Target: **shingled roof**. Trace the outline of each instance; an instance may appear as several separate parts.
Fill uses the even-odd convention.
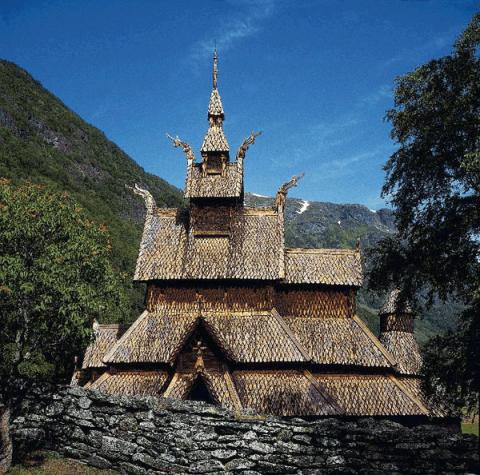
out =
[[[294,284],[301,283],[354,286],[358,287],[362,285],[363,280],[360,253],[355,250],[333,249],[285,249],[285,282]]]
[[[413,312],[412,308],[409,302],[404,302],[401,306],[399,301],[400,293],[400,289],[393,289],[388,295],[386,300],[384,304],[379,311],[379,315],[398,314],[412,314]]]
[[[214,123],[215,124],[210,124],[201,147],[201,152],[229,152],[229,146],[226,138],[224,133],[222,125]]]
[[[222,315],[214,314],[203,317],[207,329],[217,343],[233,361],[243,363],[304,362],[310,359],[307,353],[296,339],[280,316],[274,312],[261,312],[253,314],[238,314]]]
[[[298,284],[317,284],[347,286],[360,286],[362,282],[362,272],[360,254],[354,250],[320,249],[287,249],[283,252],[283,223],[276,210],[265,208],[241,208],[235,210],[231,218],[230,231],[229,235],[217,236],[197,236],[177,210],[158,209],[147,216],[134,278],[138,281],[174,279],[246,279],[281,280],[283,262],[285,266],[283,282]],[[280,257],[285,252],[284,262]]]
[[[343,414],[354,416],[360,415],[383,416],[392,416],[403,415],[407,416],[418,415],[428,415],[429,411],[419,399],[398,379],[390,375],[330,374],[315,374],[315,378],[322,386],[328,395],[334,399],[343,410]]]
[[[128,325],[112,324],[99,324],[95,326],[94,333],[94,340],[89,345],[86,350],[82,365],[82,369],[91,368],[102,368],[107,366],[105,364],[102,359],[120,337],[121,337],[128,327]]]
[[[150,193],[136,185],[133,190],[145,199],[147,211],[134,277],[136,281],[147,282],[146,310],[125,333],[121,326],[101,326],[96,329],[96,339],[87,350],[82,370],[77,368],[73,381],[104,392],[118,394],[143,394],[184,399],[189,398],[211,401],[236,411],[252,408],[259,413],[287,416],[417,416],[438,415],[425,406],[418,378],[421,360],[413,333],[413,317],[408,306],[398,310],[398,291],[392,292],[381,312],[381,336],[379,340],[355,314],[355,294],[363,282],[360,249],[285,249],[284,212],[287,193],[304,174],[296,175],[282,185],[271,207],[251,208],[244,206],[243,164],[248,150],[260,133],[252,133],[240,144],[234,163],[230,162],[228,143],[223,130],[224,111],[217,87],[217,56],[214,52],[213,87],[208,108],[209,127],[201,148],[201,163],[197,162],[190,144],[169,135],[174,145],[182,149],[187,159],[186,204],[180,209],[159,209]]]
[[[242,371],[234,371],[233,378],[243,407],[252,409],[260,413],[273,414],[285,416],[310,416],[314,415],[321,416],[334,415],[339,413],[339,407],[321,389],[320,385],[305,371],[290,370],[280,371],[256,370],[246,370]]]
[[[191,373],[175,373],[164,394],[164,397],[180,399],[187,399],[190,392],[195,383],[200,379],[205,383],[214,402],[230,409],[238,411],[242,408],[238,395],[230,375],[227,371],[204,371],[199,374]]]
[[[323,318],[319,319],[308,317],[286,317],[285,321],[291,329],[296,338],[306,350],[314,363],[325,365],[342,365],[387,368],[394,366],[397,362],[382,346],[376,337],[370,332],[359,318]]]
[[[224,116],[224,112],[222,103],[221,98],[219,92],[217,88],[213,88],[210,97],[208,109],[208,115],[211,116]]]
[[[135,322],[123,336],[111,349],[104,359],[106,363],[173,363],[179,351],[198,323],[196,315],[173,315],[167,312],[151,313],[145,311]]]
[[[278,279],[280,272],[283,230],[277,213],[273,210],[240,209],[231,217],[230,236],[195,236],[192,228],[188,228],[187,223],[174,211],[160,209],[147,216],[134,278],[137,281],[173,279],[254,279],[271,280]]]
[[[379,339],[383,346],[390,352],[395,355],[396,360],[398,364],[397,369],[401,374],[416,375],[420,374],[422,363],[422,359],[418,344],[413,333],[407,332],[389,331],[387,332],[382,332]]]
[[[114,372],[108,371],[102,375],[94,382],[85,386],[89,389],[95,389],[105,393],[121,395],[143,395],[160,396],[164,390],[164,386],[169,377],[168,373],[160,371],[136,371],[131,369],[127,371]]]
[[[236,162],[228,163],[224,174],[213,174],[202,176],[200,165],[194,165],[189,168],[187,175],[185,194],[186,198],[236,198],[241,196],[243,185],[243,168]]]

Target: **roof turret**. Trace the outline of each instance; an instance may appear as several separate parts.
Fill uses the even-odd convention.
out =
[[[389,294],[384,304],[379,311],[379,315],[398,314],[413,314],[412,307],[408,301],[402,302],[400,300],[400,289],[393,289]]]

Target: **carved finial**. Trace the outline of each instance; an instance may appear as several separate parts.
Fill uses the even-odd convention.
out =
[[[242,143],[239,148],[237,152],[236,159],[238,161],[244,159],[249,146],[255,143],[256,137],[260,136],[260,135],[264,132],[260,131],[256,133],[252,131],[249,137],[246,138]]]
[[[304,175],[302,172],[301,174],[293,176],[289,181],[281,185],[277,192],[275,200],[275,204],[276,208],[283,211],[286,199],[287,194],[289,189],[297,186],[298,182]]]
[[[125,186],[136,194],[140,196],[144,199],[147,212],[148,213],[152,213],[156,208],[157,207],[155,201],[153,197],[148,190],[147,190],[140,188],[136,183],[133,187],[126,185]]]
[[[213,61],[213,88],[216,89],[217,89],[218,68],[218,58],[216,46],[214,50]]]
[[[203,346],[201,341],[197,341],[196,345],[193,348],[194,353],[195,353],[197,358],[195,364],[195,369],[197,373],[202,372],[205,368],[204,364],[203,355],[204,351],[208,348],[205,346]]]
[[[360,247],[361,241],[359,236],[356,241],[356,245],[355,247],[357,252],[360,252]]]
[[[187,159],[187,161],[195,161],[195,156],[191,147],[189,144],[181,140],[178,136],[174,137],[167,133],[166,135],[172,142],[172,143],[175,148],[180,147],[183,151]]]
[[[93,320],[93,324],[92,326],[94,331],[97,331],[99,327],[99,323],[98,323],[97,319],[95,319]]]

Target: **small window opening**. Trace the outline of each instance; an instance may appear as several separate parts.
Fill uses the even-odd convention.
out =
[[[214,402],[203,379],[199,377],[195,381],[191,390],[187,398],[188,400],[199,401],[208,402],[206,403],[214,404]]]

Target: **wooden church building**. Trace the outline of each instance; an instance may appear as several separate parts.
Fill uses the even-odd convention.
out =
[[[184,209],[157,208],[151,194],[136,186],[134,191],[144,197],[147,211],[134,279],[147,284],[145,310],[130,327],[94,324],[95,339],[89,346],[74,380],[86,387],[113,394],[135,394],[209,401],[239,412],[249,408],[259,413],[289,416],[424,416],[435,415],[423,400],[419,385],[420,355],[414,335],[414,316],[409,308],[398,308],[398,294],[393,292],[381,312],[381,334],[378,339],[356,314],[356,292],[363,283],[360,250],[286,248],[284,240],[284,207],[288,189],[296,184],[298,177],[281,186],[272,207],[248,207],[244,205],[244,167],[246,151],[259,135],[253,133],[243,142],[235,156],[230,156],[230,147],[223,129],[225,115],[217,85],[217,58],[214,54],[213,86],[208,107],[208,128],[200,151],[201,159],[197,161],[190,146],[178,138],[170,137],[175,147],[183,149],[187,162],[185,193],[188,204]]]

